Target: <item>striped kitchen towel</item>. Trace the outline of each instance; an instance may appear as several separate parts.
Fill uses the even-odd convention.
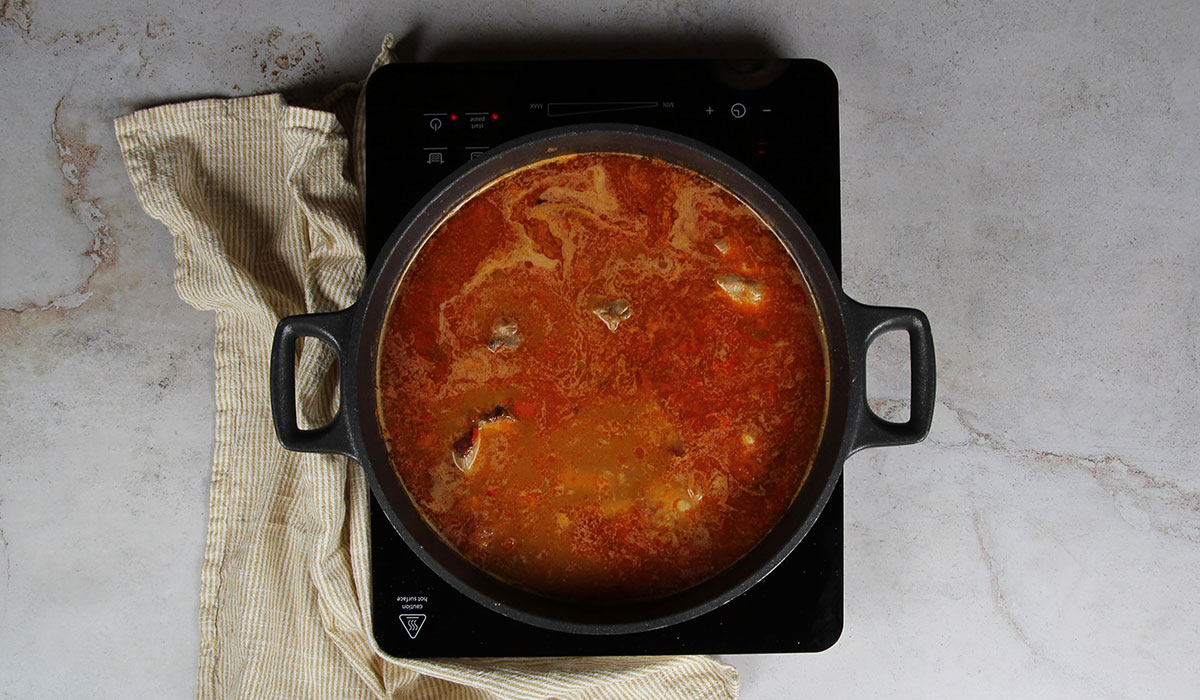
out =
[[[116,133],[132,183],[145,211],[165,225],[175,240],[177,293],[193,307],[215,311],[216,412],[209,526],[202,572],[198,698],[579,698],[731,699],[737,696],[737,671],[708,657],[521,658],[416,660],[391,658],[380,650],[371,633],[367,480],[359,466],[340,456],[292,453],[282,448],[273,433],[268,396],[269,352],[277,320],[287,315],[341,309],[354,302],[363,282],[361,187],[351,146],[359,91],[346,88],[320,110],[291,107],[278,95],[167,105],[130,114],[116,121]],[[331,416],[336,404],[330,352],[319,343],[302,344],[297,380],[301,426],[316,426]]]

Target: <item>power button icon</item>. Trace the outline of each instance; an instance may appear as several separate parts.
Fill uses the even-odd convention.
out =
[[[436,117],[430,120],[429,125],[430,129],[434,131],[438,131],[442,126],[442,120]]]
[[[735,103],[731,106],[730,111],[731,115],[736,118],[741,118],[745,116],[747,112],[745,105],[739,102],[740,103]]]

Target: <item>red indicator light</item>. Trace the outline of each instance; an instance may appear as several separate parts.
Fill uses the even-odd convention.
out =
[[[458,117],[456,113],[451,113],[449,116],[450,120],[453,121],[457,120]]]
[[[493,121],[500,119],[498,113],[492,112],[490,116]]]

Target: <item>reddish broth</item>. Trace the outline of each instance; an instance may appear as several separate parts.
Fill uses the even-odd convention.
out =
[[[628,599],[661,596],[689,587],[722,570],[749,551],[782,518],[809,470],[823,430],[827,399],[826,355],[821,321],[799,268],[770,229],[737,197],[697,173],[648,157],[599,153],[552,158],[498,179],[447,217],[424,245],[397,288],[378,353],[379,411],[394,469],[424,517],[457,551],[490,574],[527,589],[566,599]]]

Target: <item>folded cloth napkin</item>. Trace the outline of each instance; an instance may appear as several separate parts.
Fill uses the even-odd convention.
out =
[[[336,310],[353,304],[363,283],[361,188],[351,147],[359,86],[338,91],[321,111],[290,106],[278,95],[166,105],[120,117],[114,125],[128,172],[143,208],[172,233],[177,261],[176,284],[180,297],[197,308],[215,311],[216,416],[209,527],[203,564],[200,609],[201,642],[197,697],[202,698],[657,698],[734,698],[737,694],[737,671],[706,656],[407,660],[384,655],[372,636],[369,566],[368,489],[362,469],[341,456],[293,453],[282,448],[273,433],[268,396],[269,351],[277,322],[285,315]],[[302,344],[296,378],[302,428],[322,424],[336,407],[336,387],[329,350],[316,342]]]

